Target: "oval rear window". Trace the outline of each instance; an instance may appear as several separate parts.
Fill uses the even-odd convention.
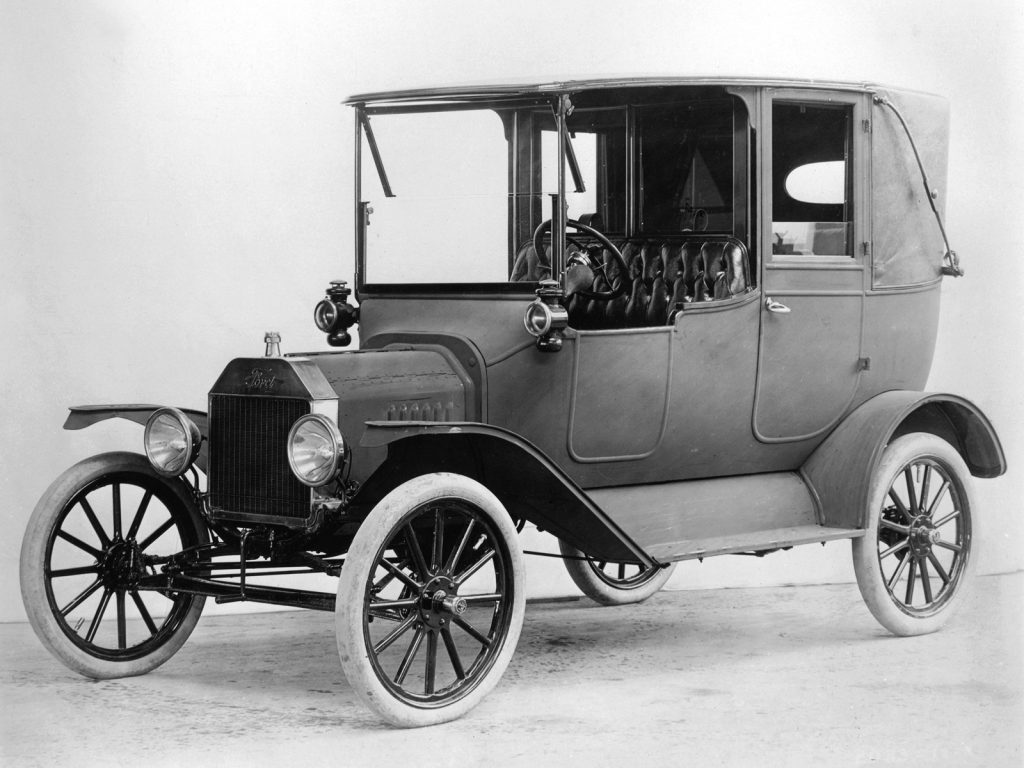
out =
[[[846,185],[844,161],[829,161],[806,164],[796,168],[786,177],[785,188],[790,197],[801,202],[816,204],[840,204],[845,202],[845,191]]]

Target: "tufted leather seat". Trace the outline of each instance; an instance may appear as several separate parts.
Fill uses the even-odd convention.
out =
[[[578,329],[590,329],[657,326],[667,324],[685,304],[724,299],[744,293],[750,288],[749,265],[746,248],[735,238],[689,239],[681,243],[665,242],[658,239],[634,240],[618,245],[627,268],[627,274],[621,274],[617,262],[605,251],[602,255],[604,270],[595,277],[593,291],[606,291],[625,282],[627,287],[621,296],[609,301],[572,297],[568,305],[571,326]],[[512,274],[512,281],[545,279],[549,272],[548,268],[539,266],[533,244],[524,244],[517,253]]]
[[[688,241],[682,245],[680,259],[682,263],[682,291],[683,301],[693,301],[697,291],[697,282],[703,271],[703,266],[701,260],[702,243],[695,241]]]
[[[723,239],[689,240],[680,244],[667,242],[645,241],[629,243],[623,251],[632,282],[625,314],[625,325],[632,327],[649,327],[668,323],[677,310],[687,303],[726,299],[746,292],[750,284],[747,251],[738,240]]]
[[[703,266],[703,281],[702,300],[717,300],[731,297],[745,292],[749,284],[749,267],[745,251],[736,240],[714,243],[708,242],[703,245],[700,253]]]

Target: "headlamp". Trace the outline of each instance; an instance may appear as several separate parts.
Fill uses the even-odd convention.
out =
[[[287,453],[290,466],[294,474],[303,484],[313,487],[319,487],[335,479],[344,467],[348,457],[348,447],[336,424],[328,417],[321,414],[308,414],[297,420],[292,427],[288,436]]]
[[[182,412],[175,408],[160,408],[151,415],[145,427],[144,438],[144,446],[147,457],[153,467],[159,474],[169,477],[176,477],[185,473],[193,463],[198,455],[201,445],[201,436],[198,426]]]

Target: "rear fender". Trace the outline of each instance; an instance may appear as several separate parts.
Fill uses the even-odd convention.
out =
[[[414,477],[433,472],[452,472],[476,479],[494,493],[514,518],[525,519],[594,557],[607,560],[638,562],[648,567],[655,564],[642,548],[621,530],[585,492],[536,446],[510,431],[477,423],[369,422],[360,444],[367,447],[387,446],[388,457],[366,481],[352,501],[354,511],[365,514],[392,489]]]
[[[814,493],[826,526],[863,528],[866,524],[869,485],[886,446],[895,438],[911,432],[927,432],[946,440],[958,451],[974,476],[986,478],[996,477],[1006,472],[1006,460],[997,434],[989,421],[979,408],[966,399],[951,394],[904,391],[889,391],[866,401],[848,416],[810,456],[801,469],[802,476]]]
[[[148,404],[114,404],[110,405],[87,405],[70,407],[70,412],[63,426],[67,430],[80,430],[105,420],[116,418],[124,419],[144,426],[153,412],[164,406]],[[178,408],[196,424],[203,438],[199,454],[195,463],[196,467],[205,474],[207,469],[208,451],[208,417],[205,412],[184,408]]]

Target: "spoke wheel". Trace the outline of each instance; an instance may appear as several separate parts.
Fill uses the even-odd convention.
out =
[[[676,564],[665,567],[646,567],[639,564],[601,560],[587,556],[570,545],[560,540],[559,544],[566,568],[573,581],[586,596],[604,605],[620,605],[638,603],[646,600],[661,590],[674,571]]]
[[[395,726],[412,727],[449,721],[464,714],[492,689],[506,668],[518,640],[524,613],[523,559],[515,528],[499,501],[480,484],[459,475],[433,474],[411,480],[393,491],[378,504],[362,524],[347,555],[339,583],[336,617],[340,661],[350,683],[366,704]]]
[[[92,457],[70,468],[51,485],[35,508],[28,525],[21,552],[21,584],[23,600],[31,625],[46,647],[69,668],[94,679],[140,675],[167,661],[183,644],[199,619],[205,597],[138,589],[138,580],[155,573],[161,558],[208,540],[206,529],[195,510],[184,482],[159,476],[144,457],[129,453],[112,453]]]
[[[868,524],[865,536],[853,542],[853,555],[858,584],[872,615],[884,626],[897,635],[917,635],[939,630],[962,599],[974,566],[973,548],[977,535],[977,521],[973,518],[970,474],[961,457],[948,443],[930,434],[916,433],[898,438],[888,446],[872,484]]]

